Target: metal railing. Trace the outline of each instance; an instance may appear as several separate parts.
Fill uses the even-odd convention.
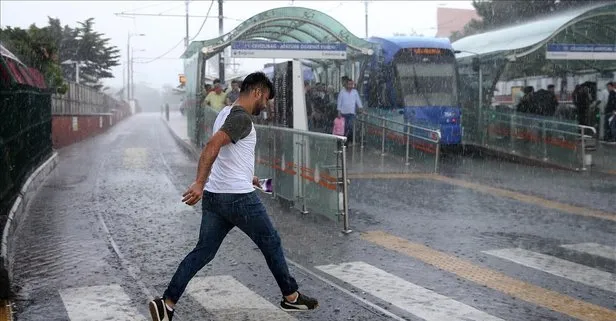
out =
[[[577,170],[586,171],[588,150],[594,141],[592,137],[596,135],[596,129],[589,126],[579,125],[575,123],[558,121],[540,116],[528,116],[514,112],[510,113],[485,110],[481,113],[483,117],[479,120],[480,128],[478,132],[479,140],[475,142],[487,148],[505,151],[515,155],[519,155],[530,158]],[[592,131],[592,135],[587,134]]]
[[[0,106],[0,117],[3,121],[0,127],[0,235],[3,227],[2,217],[7,217],[10,205],[18,194],[21,187],[29,174],[46,158],[52,153],[52,143],[51,130],[52,126],[51,107],[51,93],[33,88],[0,90],[0,98],[3,102]]]
[[[288,128],[263,125],[254,125],[257,133],[257,144],[255,150],[255,175],[264,178],[268,177],[272,178],[274,187],[272,197],[285,199],[292,202],[293,206],[304,214],[311,210],[335,221],[342,221],[344,233],[350,233],[348,202],[348,185],[345,137]],[[191,113],[196,116],[188,119],[196,123],[194,129],[200,129],[201,137],[197,140],[204,144],[213,135],[212,128],[218,113],[210,108],[196,107],[200,109]]]
[[[417,125],[409,122],[401,122],[378,116],[362,113],[357,116],[357,120],[360,124],[360,145],[363,150],[366,143],[366,128],[369,127],[377,128],[380,133],[380,141],[381,157],[386,155],[386,142],[389,134],[389,139],[405,146],[405,165],[411,165],[410,151],[411,147],[423,152],[435,154],[434,165],[434,172],[438,172],[440,152],[440,146],[441,134],[440,130]],[[353,126],[353,137],[357,137],[357,126]],[[400,141],[400,135],[404,141]]]

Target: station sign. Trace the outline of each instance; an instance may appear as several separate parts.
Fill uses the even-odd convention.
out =
[[[616,45],[612,44],[547,44],[546,59],[557,60],[616,60]]]
[[[282,42],[254,41],[233,41],[231,44],[231,56],[235,58],[275,58],[298,59],[347,59],[347,48],[346,44],[338,43],[304,43]]]

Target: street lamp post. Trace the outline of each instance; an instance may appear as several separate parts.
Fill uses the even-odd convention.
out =
[[[75,64],[75,81],[78,85],[80,82],[80,67],[81,63],[84,63],[81,61],[74,61],[70,59],[65,61],[64,60],[61,64],[67,65],[70,64]]]
[[[135,87],[134,84],[134,53],[137,52],[143,52],[146,50],[142,49],[138,49],[136,50],[133,48],[131,48],[130,68],[131,71],[130,76],[130,90],[133,100],[134,98]]]
[[[127,42],[127,61],[126,59],[127,67],[127,82],[128,80],[127,89],[127,100],[129,101],[133,99],[132,84],[132,61],[131,56],[130,41],[131,37],[136,36],[144,36],[146,35],[142,33],[138,34],[133,34],[129,32],[128,31]]]

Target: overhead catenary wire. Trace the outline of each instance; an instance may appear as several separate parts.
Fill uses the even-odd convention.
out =
[[[208,19],[209,15],[215,1],[213,0],[212,0],[209,7],[207,12],[205,16],[206,16],[201,25],[198,31],[194,37],[189,40],[192,41],[197,38],[198,34],[199,35]]]
[[[181,40],[171,48],[164,53],[148,61],[136,62],[142,64],[147,64],[158,60],[162,58],[171,52],[175,49],[180,45],[184,43],[184,39]]]
[[[176,44],[171,48],[164,53],[158,56],[157,57],[147,61],[143,61],[137,62],[136,63],[142,64],[146,64],[162,59],[166,59],[166,57],[164,57],[175,49],[181,44],[182,44],[184,40],[182,40]],[[212,8],[215,1],[213,0],[212,0],[205,18],[200,28],[197,33],[191,40],[192,41],[199,35],[207,21],[210,12]]]

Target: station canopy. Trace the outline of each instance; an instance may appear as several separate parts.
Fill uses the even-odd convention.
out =
[[[611,1],[582,7],[553,14],[527,22],[480,34],[469,36],[452,43],[453,50],[462,51],[455,56],[461,65],[470,64],[472,57],[480,57],[482,61],[502,59],[509,62],[524,60],[545,60],[546,47],[550,44],[580,44],[603,45],[616,45],[616,2]],[[616,60],[555,60],[551,63],[563,65],[564,69],[572,72],[589,70],[608,71],[616,70]]]
[[[347,45],[347,56],[351,58],[372,53],[376,50],[376,45],[354,35],[339,22],[330,16],[317,10],[299,7],[282,7],[262,12],[248,19],[226,34],[216,38],[208,40],[191,42],[181,58],[189,58],[200,51],[204,52],[206,60],[221,52],[234,41],[251,40],[309,43],[343,43]]]

